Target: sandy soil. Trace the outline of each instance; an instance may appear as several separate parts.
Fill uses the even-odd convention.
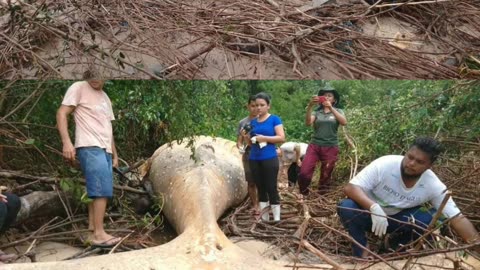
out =
[[[411,269],[416,269],[431,270],[444,268],[445,269],[453,269],[454,262],[460,263],[464,270],[469,270],[480,269],[480,261],[470,256],[462,257],[455,253],[451,253],[446,255],[436,255],[415,259],[415,266]],[[247,252],[273,261],[277,261],[280,265],[288,266],[294,266],[294,258],[283,255],[281,251],[265,242],[254,240],[248,240],[232,238],[233,242]],[[60,261],[82,251],[82,249],[72,247],[64,244],[52,242],[42,242],[34,248],[36,255],[35,259],[39,262],[47,262]],[[382,263],[371,265],[367,263],[347,263],[343,262],[342,265],[346,269],[361,269],[367,267],[372,270],[381,270],[389,268]],[[297,263],[298,269],[310,269],[313,267],[319,269],[334,269],[329,265],[317,259],[309,263]],[[406,260],[393,262],[393,266],[400,268],[406,264]],[[31,262],[28,258],[24,257],[16,261],[16,263],[27,263]],[[27,246],[18,246],[17,248],[22,252],[29,248]],[[289,267],[285,267],[285,269],[292,269]],[[302,256],[305,258],[308,254]],[[10,252],[13,250],[5,250]]]

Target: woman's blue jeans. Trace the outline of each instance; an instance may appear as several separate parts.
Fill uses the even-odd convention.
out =
[[[431,221],[435,212],[434,210],[426,211],[419,206],[403,210],[395,215],[389,216],[388,222],[387,233],[394,233],[399,236],[395,240],[400,244],[405,245],[421,236]],[[338,204],[337,211],[342,223],[352,238],[365,247],[367,246],[367,239],[366,232],[371,231],[372,225],[371,216],[369,212],[362,212],[358,210],[363,210],[356,202],[350,199],[344,199]],[[360,258],[364,250],[361,247],[354,243],[352,243],[353,255]],[[416,225],[422,227],[423,229],[411,225],[414,221]]]

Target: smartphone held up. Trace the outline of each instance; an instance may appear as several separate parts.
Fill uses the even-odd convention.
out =
[[[326,97],[324,96],[319,96],[318,98],[318,102],[319,104],[323,104],[326,100]]]

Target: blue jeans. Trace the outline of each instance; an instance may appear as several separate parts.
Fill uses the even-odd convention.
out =
[[[113,180],[112,155],[102,148],[96,147],[82,147],[76,149],[77,154],[86,182],[87,194],[89,198],[102,198],[106,197],[109,198],[113,196]]]
[[[421,209],[421,206],[406,209],[394,215],[389,216],[388,222],[387,233],[394,233],[399,236],[394,240],[399,244],[405,245],[421,236],[431,221],[435,212],[434,210],[425,211]],[[366,232],[371,230],[372,226],[371,215],[367,212],[361,212],[357,210],[363,210],[356,202],[350,199],[344,199],[338,204],[337,211],[342,223],[352,238],[365,247],[367,246],[367,241]],[[361,247],[352,242],[353,256],[361,257],[363,250]],[[412,215],[416,225],[422,227],[423,229],[411,225],[412,221]],[[411,224],[404,224],[399,222],[408,222]]]

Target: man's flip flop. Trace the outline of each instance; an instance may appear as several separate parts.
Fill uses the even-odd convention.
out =
[[[110,248],[114,246],[120,242],[121,240],[121,238],[119,237],[114,237],[110,239],[100,243],[96,243],[92,241],[92,247],[101,248]],[[117,240],[118,241],[113,241],[113,240]]]

